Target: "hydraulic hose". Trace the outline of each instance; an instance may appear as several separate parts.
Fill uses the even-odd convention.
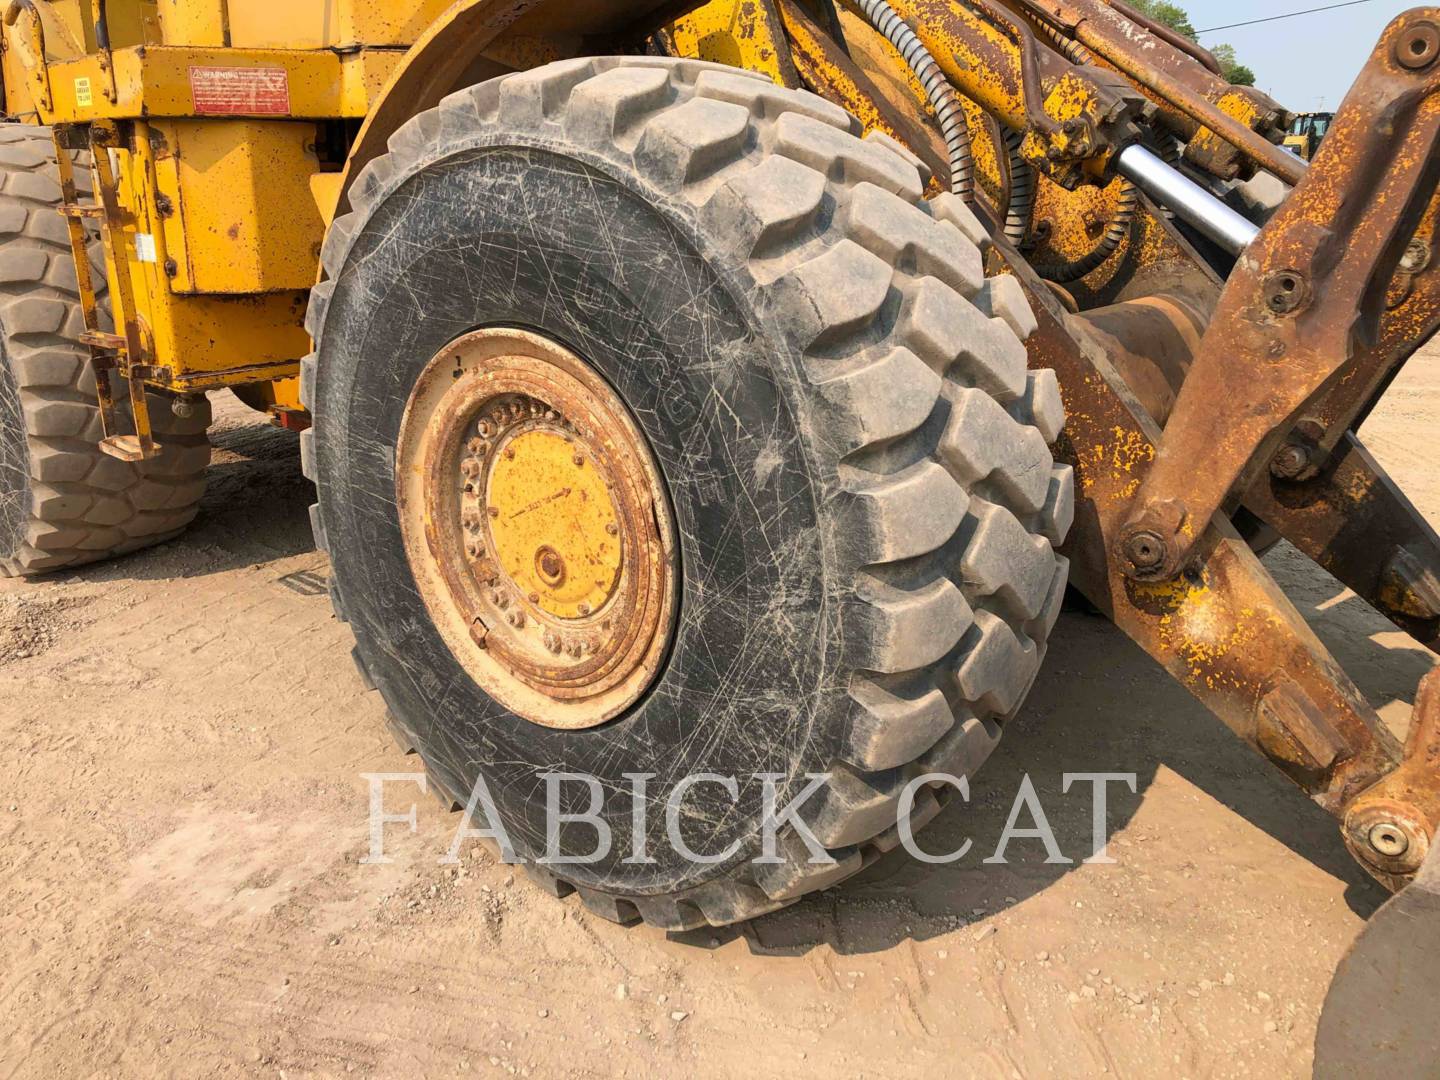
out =
[[[968,124],[958,95],[928,50],[886,0],[855,0],[855,4],[870,24],[894,46],[921,84],[934,111],[947,148],[951,172],[951,191],[969,201],[973,200],[973,162]]]
[[[1033,26],[1039,30],[1050,43],[1054,47],[1072,64],[1078,66],[1090,65],[1095,63],[1094,57],[1088,48],[1078,41],[1070,37],[1056,27],[1041,19],[1032,19]]]
[[[1122,179],[1118,202],[1115,213],[1099,242],[1089,253],[1075,261],[1044,265],[1035,265],[1034,269],[1042,278],[1062,284],[1079,280],[1095,270],[1110,258],[1129,234],[1134,217],[1139,205],[1139,190],[1128,180]]]
[[[1015,131],[1008,131],[1003,140],[1008,160],[1009,183],[1002,229],[1003,234],[1014,246],[1021,247],[1029,237],[1032,222],[1035,187],[1034,172],[1030,165],[1021,158],[1018,151],[1023,134]]]

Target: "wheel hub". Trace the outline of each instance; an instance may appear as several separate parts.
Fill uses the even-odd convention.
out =
[[[589,728],[611,719],[636,701],[657,675],[673,622],[676,588],[674,528],[659,474],[642,435],[621,400],[596,372],[571,352],[539,335],[515,329],[486,329],[461,337],[432,359],[415,387],[402,422],[396,465],[400,521],[410,564],[427,608],[455,656],[487,693],[512,711],[542,726],[565,729]]]

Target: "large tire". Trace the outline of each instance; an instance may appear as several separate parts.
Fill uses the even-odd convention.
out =
[[[920,773],[967,775],[987,756],[1034,681],[1065,587],[1067,563],[1054,552],[1073,516],[1072,473],[1049,453],[1064,416],[1052,373],[1027,373],[1023,338],[1034,322],[1013,278],[983,279],[979,223],[956,199],[923,200],[919,164],[886,140],[859,140],[852,118],[821,100],[727,68],[655,57],[566,61],[473,87],[409,122],[352,186],[352,212],[335,223],[323,252],[329,279],[313,295],[309,323],[318,351],[303,364],[303,391],[317,424],[301,444],[308,475],[318,483],[317,540],[331,554],[336,611],[354,630],[361,674],[382,692],[401,743],[420,753],[435,785],[458,805],[482,776],[514,846],[542,882],[611,919],[677,929],[742,921],[841,880],[896,843],[900,789]],[[682,600],[668,659],[649,693],[619,718],[586,732],[553,731],[513,715],[482,693],[447,649],[421,602],[397,524],[394,448],[410,388],[428,359],[462,333],[493,325],[521,325],[558,338],[597,368],[632,409],[666,479],[681,538]],[[631,801],[623,774],[646,772],[657,803],[681,774],[711,772],[740,777],[738,801],[717,786],[693,788],[680,834],[700,852],[739,848],[720,865],[695,866],[668,849],[658,811],[649,822],[651,866],[621,863],[629,845],[595,864],[533,867],[545,844],[543,772],[589,772],[608,792],[601,811],[617,838],[630,837]],[[781,833],[780,862],[759,863],[760,771],[785,774],[784,800],[813,772],[831,775],[803,815],[835,861],[815,865],[793,831]],[[921,788],[911,821],[928,822],[950,789]],[[585,826],[561,835],[563,851],[589,852],[595,833]]]
[[[155,459],[136,465],[105,455],[98,446],[102,434],[93,373],[86,349],[77,342],[84,329],[66,223],[56,211],[62,200],[49,129],[9,124],[0,127],[0,573],[10,576],[45,573],[133,551],[174,536],[194,518],[203,491],[210,450],[206,435],[210,414],[207,400],[196,399],[186,419],[173,415],[168,397],[151,396],[151,422],[164,451]],[[103,263],[97,240],[91,253],[103,305]],[[76,170],[77,185],[89,195],[90,172],[81,159]]]

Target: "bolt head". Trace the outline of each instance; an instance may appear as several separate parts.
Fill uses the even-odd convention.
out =
[[[1165,541],[1156,532],[1144,531],[1133,535],[1126,540],[1124,550],[1127,561],[1136,569],[1142,571],[1153,570],[1164,562],[1166,551]]]
[[[1370,829],[1367,838],[1370,847],[1380,855],[1390,858],[1396,858],[1404,855],[1410,846],[1409,835],[1398,824],[1391,822],[1379,822]]]
[[[1409,243],[1399,265],[1401,270],[1410,273],[1418,273],[1423,270],[1429,265],[1431,254],[1430,248],[1425,241],[1417,237],[1412,239]]]
[[[557,551],[545,545],[537,552],[536,566],[540,576],[547,584],[557,585],[566,577],[566,568],[563,560]]]
[[[1265,304],[1275,315],[1289,315],[1299,310],[1307,304],[1310,296],[1310,289],[1308,281],[1305,276],[1297,271],[1288,269],[1270,273],[1262,282]]]
[[[1283,447],[1272,460],[1270,468],[1272,475],[1280,479],[1293,480],[1301,478],[1311,466],[1312,458],[1310,450],[1302,445],[1291,443]]]

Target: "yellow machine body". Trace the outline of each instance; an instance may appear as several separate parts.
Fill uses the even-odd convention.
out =
[[[458,85],[573,54],[584,35],[612,26],[641,5],[590,1],[556,16],[540,12],[499,32],[486,31],[494,0],[289,0],[13,0],[4,7],[2,78],[8,119],[58,128],[112,124],[117,137],[109,149],[122,221],[106,233],[112,307],[128,294],[134,311],[113,311],[117,331],[132,317],[140,329],[144,356],[122,356],[119,368],[144,367],[143,381],[183,394],[231,386],[250,404],[304,427],[296,374],[310,343],[303,326],[308,290],[318,277],[320,247],[347,181],[370,156],[396,126]],[[741,5],[721,2],[694,13],[678,31],[693,38],[692,53],[777,73],[782,51],[762,38],[780,24],[739,15]],[[129,289],[115,288],[120,271],[129,272]]]
[[[1333,113],[1325,112],[1299,114],[1295,117],[1284,139],[1284,147],[1306,161],[1312,160],[1333,119]]]
[[[100,6],[87,0],[20,1],[5,10],[3,68],[6,113],[12,120],[56,126],[117,122],[120,137],[111,152],[124,227],[106,243],[113,305],[122,294],[114,286],[118,260],[129,271],[134,312],[113,312],[117,328],[132,315],[143,329],[147,382],[184,393],[232,385],[256,406],[298,415],[297,363],[310,347],[303,325],[308,290],[317,278],[320,245],[340,192],[349,130],[363,122],[411,46],[450,7],[446,0],[414,0],[400,5],[371,0],[115,0]]]
[[[496,0],[290,0],[12,0],[5,9],[3,68],[6,112],[10,119],[81,131],[108,124],[116,135],[109,147],[123,219],[106,231],[112,307],[129,296],[134,311],[114,311],[117,333],[133,318],[144,356],[120,356],[121,373],[136,367],[146,383],[184,394],[229,385],[282,422],[305,426],[294,377],[310,343],[302,326],[308,290],[317,278],[321,243],[349,182],[403,122],[454,89],[494,75],[597,49],[607,35],[661,6],[604,0],[562,6],[532,1],[521,16]],[[670,51],[765,73],[782,86],[821,81],[870,128],[944,154],[911,115],[926,108],[924,93],[892,46],[844,11],[854,64],[805,47],[820,37],[793,0],[714,0],[659,29]],[[1025,107],[1017,58],[993,40],[994,29],[980,25],[946,44],[973,119],[981,182],[998,185],[1005,149],[978,109],[1023,120]],[[1066,224],[1104,216],[1084,208],[1105,196],[1079,183],[1078,167],[1068,177],[1040,178],[1040,200],[1057,226],[1051,242],[1059,254],[1092,242],[1083,232],[1069,238]],[[1060,119],[1096,115],[1096,102],[1079,86],[1061,78],[1045,105]],[[1046,139],[1030,133],[1018,152],[1035,163],[1073,149],[1072,126],[1059,125]],[[120,270],[130,275],[129,289],[115,288]]]

